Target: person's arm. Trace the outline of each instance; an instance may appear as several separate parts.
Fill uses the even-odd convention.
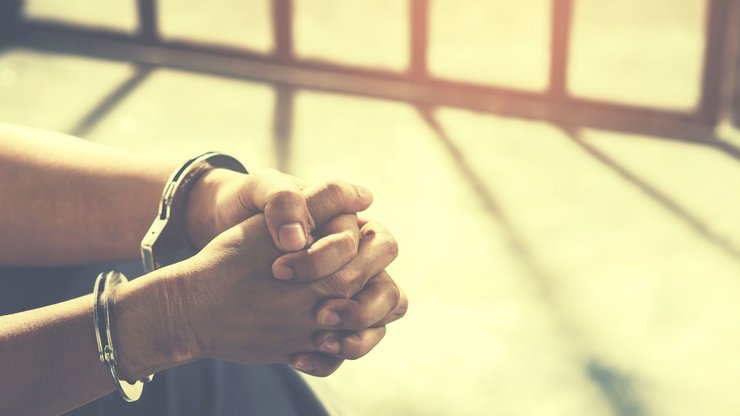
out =
[[[0,125],[0,237],[0,265],[69,265],[111,260],[136,259],[139,255],[139,246],[141,239],[156,215],[164,184],[177,163],[163,159],[152,159],[109,148],[69,136],[40,130],[4,125]]]
[[[66,265],[138,258],[141,239],[156,215],[165,182],[171,173],[182,161],[148,157],[109,148],[70,136],[41,130],[0,124],[0,231],[5,238],[0,239],[0,265]],[[202,247],[218,234],[257,213],[265,212],[268,229],[277,247],[286,252],[301,250],[310,240],[313,224],[302,189],[302,185],[298,179],[273,170],[265,170],[246,175],[222,169],[216,169],[207,173],[196,182],[185,205],[186,233],[195,247]],[[323,185],[326,193],[339,195],[340,188],[352,188],[370,204],[373,195],[366,189],[343,182],[329,182]]]
[[[0,317],[0,415],[57,415],[75,408],[113,391],[115,386],[108,368],[99,362],[93,326],[92,294],[75,299],[37,309]],[[159,306],[163,300],[158,284],[162,271],[157,271],[142,279],[137,279],[120,287],[116,294],[116,343],[125,351],[139,358],[139,364],[144,371],[152,372],[177,365],[184,359],[159,347],[169,342],[155,326],[164,321]],[[142,378],[143,374],[132,374],[136,378]]]
[[[247,363],[289,362],[303,371],[320,376],[333,372],[343,358],[358,358],[374,347],[385,333],[384,324],[399,318],[405,311],[407,303],[394,284],[373,285],[372,280],[388,279],[382,270],[396,257],[395,240],[381,227],[363,223],[357,248],[337,246],[328,251],[348,251],[335,258],[351,258],[349,263],[316,272],[320,274],[337,270],[326,277],[300,274],[300,281],[284,282],[272,278],[270,270],[273,261],[282,254],[272,243],[264,215],[257,215],[221,234],[193,258],[161,269],[116,289],[112,331],[119,358],[119,371],[126,380],[139,379],[150,373],[199,358],[215,358]],[[50,415],[62,413],[110,392],[114,387],[107,369],[98,360],[93,329],[91,295],[69,301],[0,318],[0,414]],[[339,214],[334,202],[314,196],[320,201],[308,204],[319,225]],[[293,254],[292,265],[312,264],[311,256],[325,256],[324,250],[308,250]],[[343,200],[349,210],[361,210],[366,204],[349,193]],[[327,334],[333,334],[336,348],[324,355]],[[339,316],[339,322],[324,322],[323,318],[330,310]],[[336,223],[335,229],[347,229]]]

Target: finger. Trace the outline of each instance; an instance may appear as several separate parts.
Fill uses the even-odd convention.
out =
[[[357,214],[351,213],[349,214],[343,214],[333,218],[328,221],[323,225],[317,228],[316,232],[318,237],[321,238],[334,234],[343,233],[341,232],[351,231],[359,244],[360,230]]]
[[[306,352],[302,353],[294,354],[290,360],[291,365],[298,371],[311,375],[319,377],[325,377],[333,373],[343,363],[344,359],[330,355],[316,352]]]
[[[330,181],[317,186],[312,187],[305,190],[309,212],[313,225],[319,225],[323,224],[333,217],[342,214],[356,213],[367,209],[371,204],[373,199],[372,194],[367,188],[360,186],[353,185],[344,181]]]
[[[376,326],[386,325],[399,319],[405,316],[408,310],[408,299],[406,295],[403,290],[399,288],[400,298],[398,304],[394,310],[383,319],[377,323],[372,326]]]
[[[272,169],[257,171],[240,191],[239,197],[246,209],[264,212],[269,232],[276,246],[283,251],[290,252],[303,249],[306,245],[308,240],[308,233],[311,227],[308,208],[306,199],[297,180],[291,176]]]
[[[382,339],[386,333],[386,327],[382,326],[375,328],[370,328],[357,332],[347,332],[323,331],[317,334],[314,338],[318,350],[324,353],[333,355],[340,358],[353,360],[361,358],[371,351]]]
[[[326,298],[352,298],[362,290],[370,279],[385,269],[396,257],[398,253],[398,247],[395,238],[383,227],[379,223],[371,222],[360,230],[361,234],[358,253],[345,267],[328,277],[315,282],[315,289]]]
[[[334,218],[321,227],[320,231],[327,234],[306,250],[285,254],[277,259],[272,266],[273,275],[280,280],[311,281],[328,276],[338,271],[352,260],[358,253],[360,235],[355,214],[345,214]]]
[[[372,220],[365,215],[363,214],[358,214],[358,226],[362,229],[367,223],[371,221]]]
[[[325,328],[350,330],[355,331],[363,330],[377,324],[383,320],[397,308],[401,299],[401,291],[386,272],[383,271],[368,281],[364,289],[352,299],[333,298],[323,301],[316,309],[316,315],[318,323]]]

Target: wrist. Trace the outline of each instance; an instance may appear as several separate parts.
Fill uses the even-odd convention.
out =
[[[117,351],[118,367],[121,377],[130,382],[144,378],[149,375],[168,368],[183,364],[198,358],[197,353],[190,343],[184,342],[180,328],[183,308],[176,305],[182,300],[174,298],[166,275],[167,269],[161,269],[156,272],[122,285],[114,293],[114,306],[111,326]]]
[[[206,245],[226,227],[221,224],[218,208],[219,193],[232,181],[236,178],[240,179],[245,175],[228,169],[215,168],[202,175],[194,185],[187,198],[185,209],[185,230],[187,238],[194,247],[199,250]]]

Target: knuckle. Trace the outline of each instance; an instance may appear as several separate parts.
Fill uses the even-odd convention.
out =
[[[396,259],[398,255],[399,249],[397,240],[391,234],[385,233],[386,237],[383,242],[384,248],[392,260]]]
[[[348,325],[351,329],[358,330],[362,330],[368,328],[375,322],[371,322],[371,317],[370,312],[363,308],[359,307],[357,308],[349,309],[346,319]]]
[[[353,267],[345,267],[335,272],[332,276],[333,280],[335,280],[339,283],[347,284],[355,279],[357,275],[357,270]]]
[[[397,285],[391,279],[390,283],[386,287],[386,295],[388,298],[391,308],[395,308],[399,306],[401,299],[401,292]]]
[[[324,279],[320,281],[322,288],[323,295],[327,297],[335,297],[348,299],[354,296],[353,289],[354,271],[344,269],[337,272],[330,278]]]
[[[324,193],[325,191],[328,197],[337,202],[344,200],[345,195],[350,185],[345,181],[336,179],[335,180],[327,181],[324,185]]]
[[[394,311],[393,312],[394,317],[398,318],[402,318],[407,313],[409,305],[408,299],[404,296],[399,302]]]
[[[323,191],[326,195],[328,197],[335,199],[342,198],[343,190],[341,184],[336,180],[332,180],[334,181],[329,181],[325,183],[323,187]]]
[[[366,355],[375,348],[385,335],[386,333],[386,328],[384,326],[363,332],[364,336],[362,336],[358,333],[347,335],[342,344],[342,351],[345,358],[352,360],[358,359]]]
[[[302,199],[302,195],[298,192],[294,190],[282,189],[273,192],[270,198],[268,205],[276,205],[287,208],[294,206],[294,204]]]
[[[335,243],[338,251],[343,254],[348,254],[352,256],[356,255],[359,249],[358,242],[353,236],[350,232],[343,232],[337,235]]]
[[[355,344],[350,344],[343,348],[343,356],[347,359],[351,360],[355,360],[360,358],[367,354],[369,350],[363,346]]]

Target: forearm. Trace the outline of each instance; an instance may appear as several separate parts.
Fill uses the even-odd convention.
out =
[[[82,405],[114,390],[115,386],[108,368],[99,362],[92,315],[92,296],[88,295],[65,302],[33,310],[0,317],[0,414],[47,415],[59,414]],[[178,364],[165,346],[167,335],[157,326],[162,322],[160,305],[162,300],[158,279],[149,276],[121,286],[116,292],[116,304],[113,325],[114,344],[119,356],[119,370],[126,377],[137,379],[156,371]]]
[[[156,214],[164,183],[178,163],[165,160],[144,157],[108,148],[65,135],[0,124],[0,213],[0,228],[4,237],[0,242],[0,265],[63,265],[138,258],[139,242]]]

